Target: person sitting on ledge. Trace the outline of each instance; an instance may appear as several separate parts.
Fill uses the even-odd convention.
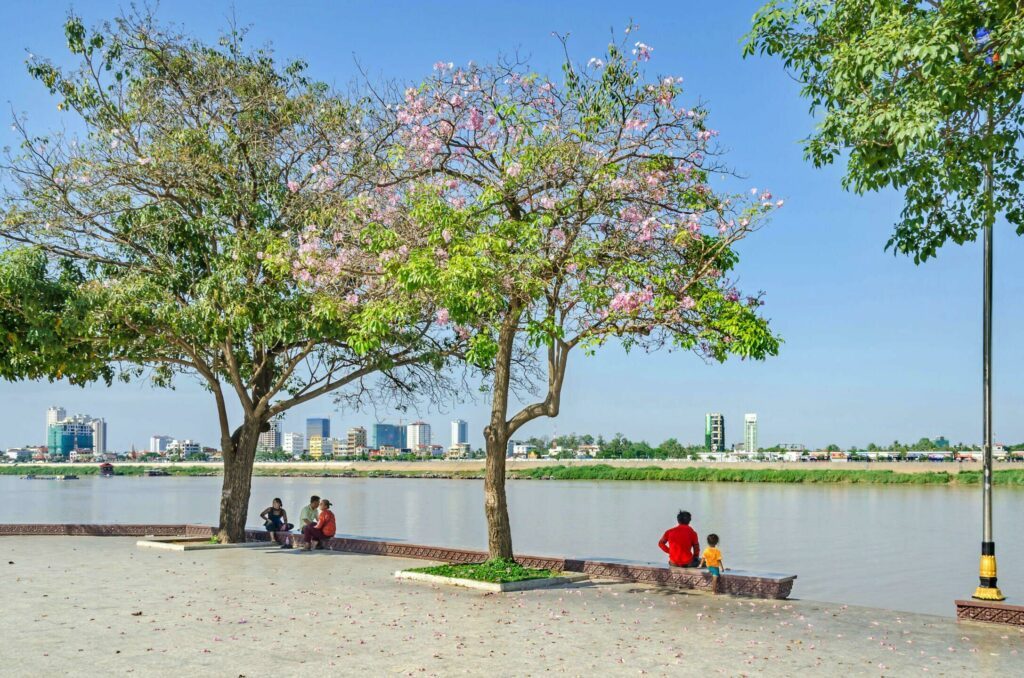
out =
[[[278,532],[286,532],[290,529],[287,525],[287,514],[283,507],[281,498],[274,498],[271,506],[264,510],[260,515],[264,522],[264,526],[269,534],[269,538],[272,543],[277,543],[276,536]]]
[[[677,515],[678,525],[666,531],[658,544],[660,549],[669,555],[669,565],[676,567],[697,567],[700,561],[700,548],[698,535],[689,525],[692,515],[687,511],[680,510]]]
[[[316,524],[309,524],[304,528],[303,533],[306,541],[305,550],[309,551],[315,546],[333,537],[336,531],[336,523],[334,514],[330,509],[331,503],[326,498],[320,501],[318,521]]]
[[[300,516],[300,521],[298,528],[300,534],[304,534],[305,528],[309,525],[315,525],[318,520],[318,511],[320,503],[320,497],[316,495],[310,496],[310,502],[301,509]]]

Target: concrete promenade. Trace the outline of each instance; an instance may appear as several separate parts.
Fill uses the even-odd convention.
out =
[[[826,675],[1016,675],[1023,663],[1024,633],[1017,629],[956,623],[953,619],[805,601],[757,601],[613,582],[591,582],[565,588],[500,595],[393,580],[393,571],[425,562],[345,553],[305,553],[258,548],[180,553],[138,549],[133,538],[51,537],[3,537],[3,641],[0,645],[0,673],[6,676],[69,675],[221,676],[398,675],[469,675],[518,676],[550,673],[573,676],[697,675]]]

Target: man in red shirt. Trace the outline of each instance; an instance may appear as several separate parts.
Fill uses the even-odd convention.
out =
[[[677,567],[696,567],[700,560],[700,550],[698,534],[689,526],[691,515],[688,511],[679,511],[677,517],[678,525],[666,531],[659,542],[659,548],[669,555],[669,565]]]

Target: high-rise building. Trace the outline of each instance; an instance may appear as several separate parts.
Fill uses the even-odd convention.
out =
[[[282,448],[282,428],[280,420],[275,419],[269,422],[269,430],[260,433],[257,444],[257,452],[270,453]]]
[[[712,452],[724,452],[725,448],[725,429],[724,416],[719,413],[706,413],[705,432],[705,448]]]
[[[92,419],[93,441],[93,454],[105,454],[107,451],[107,424],[103,418]]]
[[[286,453],[294,455],[300,455],[305,448],[305,439],[304,434],[292,432],[290,433],[284,433],[282,437],[282,448]]]
[[[451,421],[451,447],[455,448],[461,445],[469,443],[469,436],[468,423],[464,420],[459,419]]]
[[[50,426],[66,419],[66,410],[62,407],[56,406],[52,406],[47,409],[46,418],[46,439],[48,439]]]
[[[380,449],[383,447],[392,447],[400,450],[407,447],[407,431],[406,426],[376,423],[371,426],[369,446],[374,449]]]
[[[330,437],[330,420],[327,418],[307,418],[306,423],[306,436],[307,440],[317,436],[325,439]]]
[[[165,453],[174,439],[170,436],[162,435],[155,435],[150,437],[149,452],[159,454]]]
[[[758,450],[758,419],[756,413],[747,413],[744,417],[744,449],[748,455],[756,454]]]
[[[367,446],[367,430],[363,427],[354,427],[348,429],[347,433],[345,449],[345,454],[350,456],[365,453]]]
[[[421,421],[416,421],[408,425],[407,430],[407,442],[408,446],[415,453],[425,450],[429,450],[431,443],[431,428],[428,423]]]
[[[47,433],[47,445],[50,456],[59,456],[69,459],[71,451],[93,450],[93,419],[85,415],[77,415],[73,417],[64,419],[49,425]]]

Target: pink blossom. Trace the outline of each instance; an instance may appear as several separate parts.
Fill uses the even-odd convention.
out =
[[[345,301],[350,304],[358,304],[360,300],[358,295],[354,292],[350,292],[345,298]]]
[[[554,209],[557,204],[555,198],[549,195],[544,195],[539,200],[539,205],[544,209]]]
[[[679,303],[679,307],[683,310],[689,310],[693,309],[696,305],[695,300],[691,296],[687,295],[682,298]]]
[[[436,61],[433,66],[434,70],[441,72],[455,68],[453,62]]]
[[[738,222],[741,227],[745,228],[749,225],[750,221],[749,219],[743,218]]]
[[[256,257],[257,255],[257,259],[262,260],[265,258],[265,253],[261,251],[259,252],[257,252]]]
[[[484,124],[483,114],[475,107],[470,109],[468,128],[474,131],[477,131],[483,128]]]
[[[588,62],[588,66],[595,68],[599,68],[603,67],[604,63],[601,59],[595,57],[591,57]]]
[[[450,230],[444,229],[441,234],[441,236],[445,243],[449,243],[452,238],[452,234]]]
[[[444,326],[448,324],[450,319],[449,312],[447,308],[441,308],[437,311],[436,318],[438,324]]]
[[[648,123],[644,120],[640,118],[632,117],[624,123],[624,129],[631,131],[638,131],[642,130],[646,128]]]
[[[464,99],[457,93],[453,96],[452,96],[449,102],[454,108],[460,108],[464,103]]]
[[[776,202],[776,207],[778,208],[782,208],[784,205],[784,200],[781,199]]]
[[[642,42],[636,42],[632,53],[636,56],[638,61],[649,61],[651,58],[651,54],[654,50],[654,48]]]
[[[650,302],[653,298],[653,291],[648,287],[641,291],[619,292],[614,296],[609,305],[612,310],[630,313],[637,311],[642,305]]]
[[[563,230],[556,228],[552,229],[550,234],[553,241],[557,243],[557,244],[561,244],[565,242],[565,235]]]
[[[522,166],[519,162],[514,162],[506,168],[506,175],[514,178],[515,177],[519,176],[522,171]]]
[[[294,193],[299,191],[300,187],[299,183],[293,180],[287,182],[287,188],[290,192]]]
[[[460,339],[464,340],[470,338],[470,331],[467,327],[460,325],[455,325],[453,328]]]
[[[761,194],[759,199],[763,201],[768,201],[772,200],[772,195],[770,191],[765,190],[762,194]]]
[[[640,223],[643,219],[643,215],[637,207],[631,205],[619,212],[619,216],[622,220],[628,223],[633,224]]]

